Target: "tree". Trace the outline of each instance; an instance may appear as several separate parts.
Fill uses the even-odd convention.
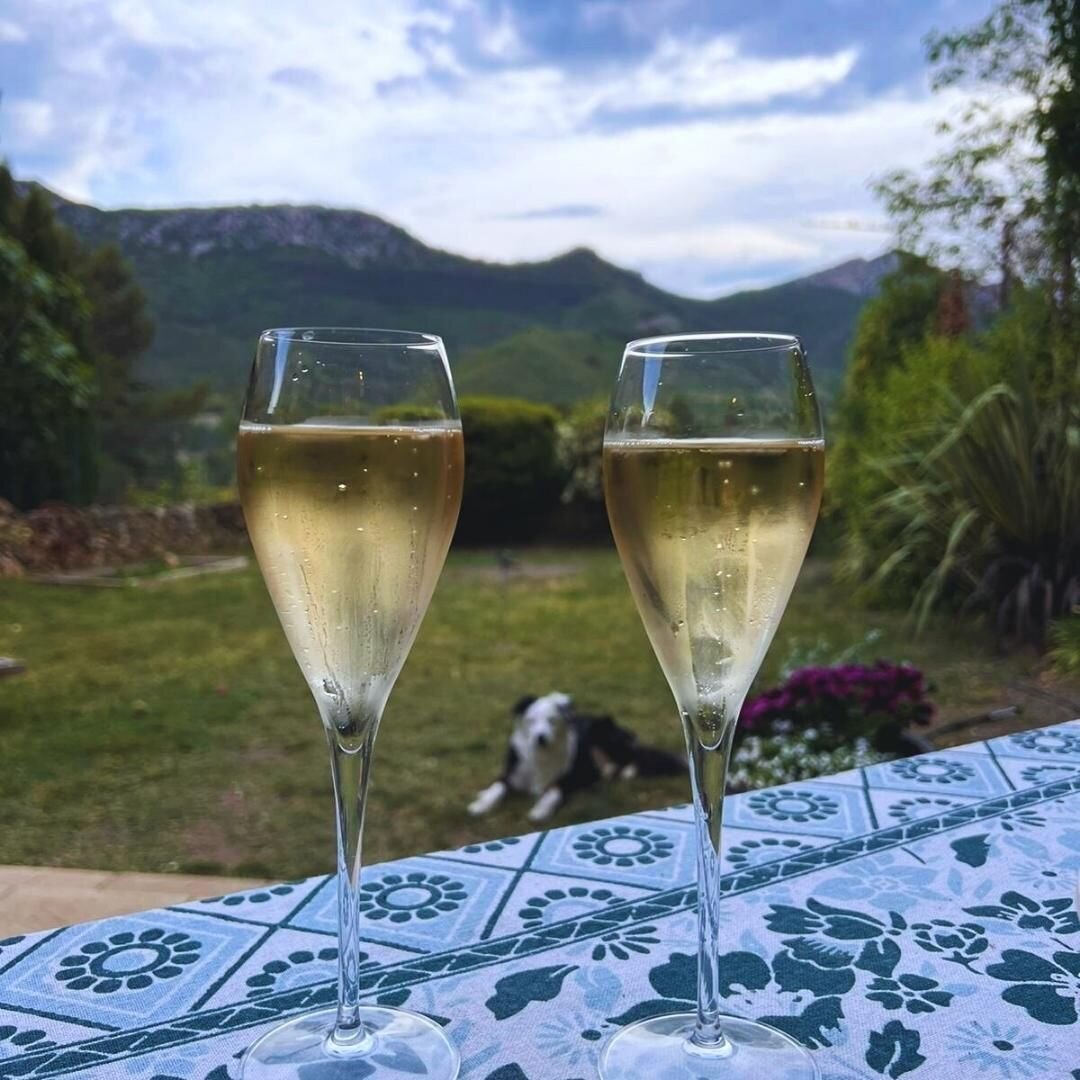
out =
[[[929,171],[921,176],[905,171],[890,172],[875,185],[899,228],[901,244],[936,261],[963,268],[972,277],[983,278],[992,271],[998,280],[1001,306],[1006,304],[1016,281],[1044,283],[1058,323],[1067,328],[1075,324],[1080,245],[1080,0],[1004,0],[982,22],[964,30],[929,36],[928,57],[936,69],[932,83],[936,90],[962,85],[982,88],[983,96],[973,101],[956,121],[943,123],[939,131],[953,141],[947,150],[931,161]]]
[[[1036,104],[1035,133],[1043,152],[1044,201],[1045,228],[1053,246],[1056,305],[1068,329],[1072,329],[1077,315],[1077,277],[1080,266],[1080,0],[1045,0],[1040,4],[1047,21],[1048,90]]]
[[[0,234],[0,473],[0,495],[21,507],[31,507],[49,498],[85,502],[94,494],[96,467],[92,410],[97,388],[92,366],[85,360],[72,340],[84,330],[85,308],[79,289],[71,280],[50,275],[32,262],[24,249],[11,236]]]
[[[156,467],[159,472],[175,466],[174,428],[200,408],[205,389],[165,395],[153,393],[139,382],[135,367],[154,336],[144,297],[117,247],[84,250],[74,235],[58,223],[47,194],[35,185],[21,198],[8,167],[0,162],[0,497],[27,508],[49,498],[86,503],[98,493],[103,478],[105,493],[114,498]]]
[[[835,519],[842,519],[845,532],[854,537],[872,524],[870,506],[887,488],[887,481],[868,464],[885,450],[896,433],[883,426],[881,403],[889,373],[903,364],[904,350],[923,341],[934,326],[948,278],[923,258],[901,253],[898,268],[882,280],[880,292],[863,307],[851,345],[837,417],[838,434],[831,448],[828,471],[828,513]]]
[[[95,411],[100,435],[101,463],[100,492],[106,498],[123,498],[131,487],[147,487],[164,479],[178,485],[183,471],[178,456],[178,429],[202,408],[209,389],[202,383],[183,390],[157,391],[141,382],[137,370],[139,361],[154,339],[154,324],[148,313],[145,295],[137,283],[130,265],[115,244],[104,245],[91,252],[79,251],[75,268],[88,302],[90,315],[87,342],[97,373],[99,392]]]
[[[0,234],[11,235],[14,231],[17,218],[21,209],[21,203],[16,188],[14,178],[4,163],[0,161]]]
[[[1012,102],[1008,107],[977,99],[945,133],[953,140],[922,175],[894,172],[877,185],[904,241],[929,260],[953,268],[920,337],[893,296],[877,309],[868,307],[856,336],[856,349],[877,346],[872,377],[856,351],[841,414],[845,425],[840,444],[841,501],[848,499],[846,565],[864,582],[912,600],[921,619],[939,602],[977,605],[993,613],[1001,635],[1043,644],[1048,620],[1069,613],[1080,599],[1080,403],[1080,57],[1080,0],[1004,0],[976,27],[930,37],[929,52],[938,89],[971,82]],[[972,328],[963,276],[980,279],[996,274],[999,312],[989,328]]]
[[[78,270],[89,306],[88,347],[95,360],[99,390],[96,414],[99,423],[106,495],[121,495],[129,478],[142,476],[146,465],[145,441],[153,430],[152,418],[147,415],[147,393],[135,375],[136,363],[152,342],[154,329],[146,310],[145,297],[134,281],[129,267],[116,245],[106,245],[81,257]]]
[[[70,264],[76,245],[58,225],[44,196],[19,198],[10,170],[0,161],[0,433],[0,495],[25,508],[49,498],[85,502],[94,495],[97,473],[95,425],[92,410],[97,391],[96,375],[87,350],[89,319],[86,298]]]

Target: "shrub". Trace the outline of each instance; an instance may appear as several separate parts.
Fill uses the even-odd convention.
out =
[[[860,638],[841,649],[824,637],[809,641],[798,638],[790,639],[788,649],[779,669],[780,678],[785,680],[801,668],[830,666],[859,663],[872,659],[878,653],[878,645],[883,633],[879,628],[869,628]]]
[[[876,645],[881,633],[872,629],[859,641],[838,652],[826,641],[795,643],[782,667],[783,685],[747,701],[742,713],[728,778],[728,790],[734,792],[801,781],[869,765],[897,756],[897,748],[907,754],[913,747],[900,745],[899,735],[906,723],[918,723],[930,707],[915,690],[922,677],[905,665],[863,665],[854,662]],[[888,749],[874,746],[879,731],[892,733],[880,740]],[[896,701],[892,702],[889,687],[896,691]]]
[[[1039,403],[1030,383],[1021,378],[1018,387],[999,382],[965,406],[957,400],[928,452],[921,444],[885,466],[896,486],[876,507],[883,529],[893,532],[892,552],[876,573],[881,581],[900,574],[910,579],[914,568],[921,583],[914,594],[913,609],[921,624],[940,601],[955,596],[971,607],[986,607],[994,617],[999,636],[1043,645],[1050,621],[1067,615],[1080,601],[1080,404],[1071,398]]]
[[[558,425],[557,457],[567,477],[561,497],[565,504],[603,505],[602,458],[604,430],[608,410],[607,403],[600,401],[589,401],[578,404]]]
[[[822,746],[815,728],[778,736],[751,735],[741,739],[732,756],[727,786],[728,792],[740,792],[756,788],[775,786],[829,775],[846,770],[875,764],[892,756],[873,749],[865,738],[858,738],[850,745],[827,749]]]
[[[904,347],[899,361],[864,400],[862,408],[868,430],[859,441],[859,450],[848,450],[854,465],[849,475],[833,478],[830,499],[844,508],[845,539],[840,570],[851,580],[867,582],[893,551],[896,537],[895,522],[882,516],[878,503],[895,490],[895,477],[882,465],[903,450],[914,454],[928,450],[939,436],[941,423],[953,414],[952,401],[976,393],[996,378],[981,379],[979,369],[987,365],[979,352],[966,339],[929,337],[917,344]],[[909,600],[932,567],[908,563],[903,574],[892,579],[887,590],[879,578],[868,592],[876,599]]]
[[[903,748],[901,733],[912,724],[925,725],[933,714],[922,672],[911,666],[880,661],[873,665],[845,664],[828,667],[806,667],[791,673],[781,686],[757,696],[745,704],[740,715],[739,731],[767,738],[797,734],[805,738],[811,731],[817,748],[826,752],[853,745],[861,738],[880,752],[895,752]]]
[[[858,469],[832,471],[833,505],[842,507],[845,533],[842,570],[873,599],[907,604],[921,626],[935,607],[983,609],[995,618],[999,636],[1043,645],[1049,620],[1064,616],[1080,599],[1080,408],[1077,404],[1077,346],[1052,323],[1047,297],[1037,289],[1015,290],[1011,307],[979,335],[957,337],[927,336],[902,346],[889,367],[872,385],[863,386],[857,405],[864,428],[856,450],[849,437],[847,453]]]
[[[1069,617],[1056,622],[1051,628],[1049,638],[1051,646],[1049,656],[1054,668],[1062,674],[1073,675],[1080,674],[1080,608],[1076,608]]]
[[[556,458],[557,411],[549,407],[513,399],[462,397],[459,402],[465,441],[466,457],[463,508],[457,536],[463,541],[498,543],[534,539],[556,507],[566,477]]]
[[[945,276],[920,259],[901,253],[896,270],[881,280],[880,292],[863,306],[850,348],[838,410],[836,437],[829,440],[826,508],[829,515],[841,517],[847,529],[863,527],[869,501],[882,491],[881,479],[866,467],[866,461],[892,434],[880,407],[887,398],[885,385],[890,373],[905,364],[905,350],[924,341],[932,330]]]
[[[608,527],[604,501],[602,471],[602,453],[607,404],[601,401],[588,401],[580,404],[559,422],[557,433],[557,459],[566,479],[561,494],[562,511],[559,518],[560,531],[578,539],[606,536]]]

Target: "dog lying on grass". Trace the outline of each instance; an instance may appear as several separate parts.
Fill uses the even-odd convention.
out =
[[[685,775],[688,764],[683,756],[640,744],[633,733],[617,724],[611,716],[578,713],[569,695],[555,692],[540,697],[525,696],[513,708],[514,721],[502,773],[497,780],[477,794],[467,810],[473,815],[482,815],[493,809],[510,793],[532,795],[536,800],[527,817],[535,823],[548,819],[568,798],[604,779]]]

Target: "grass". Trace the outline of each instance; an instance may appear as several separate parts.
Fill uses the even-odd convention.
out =
[[[331,816],[326,752],[312,703],[292,659],[256,570],[182,581],[154,590],[100,590],[0,582],[0,653],[25,659],[29,673],[0,683],[0,731],[4,780],[0,787],[0,862],[156,871],[231,872],[282,878],[327,871],[332,867]],[[609,710],[649,740],[675,748],[681,739],[670,698],[638,621],[616,559],[607,549],[523,553],[522,572],[506,582],[487,553],[454,553],[386,714],[378,742],[368,820],[366,859],[373,861],[526,831],[526,802],[514,800],[480,821],[466,815],[468,799],[495,775],[504,753],[509,707],[522,693],[563,689],[587,708]],[[791,651],[821,641],[838,651],[877,627],[876,653],[921,664],[935,681],[943,718],[966,716],[1016,700],[1009,681],[1042,677],[1032,656],[1002,658],[972,629],[938,621],[916,642],[908,637],[902,615],[855,611],[822,565],[808,565],[761,676],[767,683]],[[574,800],[555,818],[558,825],[685,800],[684,780],[609,785]],[[1063,718],[1036,708],[1023,718],[1029,725]]]

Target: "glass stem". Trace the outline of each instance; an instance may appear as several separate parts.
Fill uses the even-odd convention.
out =
[[[698,947],[697,1022],[691,1041],[694,1047],[721,1055],[731,1050],[720,1026],[719,942],[721,887],[721,837],[724,795],[730,752],[736,724],[728,721],[721,724],[719,742],[702,742],[702,735],[715,733],[716,716],[709,716],[706,724],[686,719],[687,739],[691,769],[691,784],[697,833],[698,893]]]
[[[338,960],[338,1002],[336,1024],[331,1040],[340,1050],[357,1048],[370,1038],[359,1016],[360,972],[359,912],[357,906],[362,860],[362,835],[369,774],[377,723],[374,719],[363,725],[349,724],[344,730],[329,722],[326,727],[331,753],[331,766],[336,812],[338,918],[339,924]]]

